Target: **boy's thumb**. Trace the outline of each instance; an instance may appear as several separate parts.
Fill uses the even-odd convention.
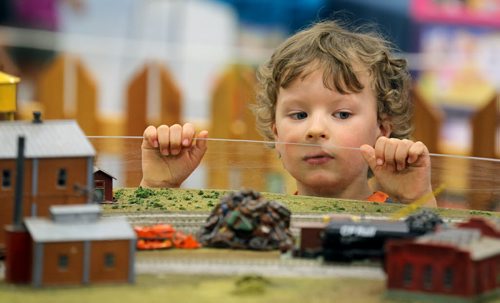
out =
[[[365,144],[360,147],[361,153],[363,157],[373,171],[374,171],[377,165],[376,162],[375,152],[374,148],[366,144]]]

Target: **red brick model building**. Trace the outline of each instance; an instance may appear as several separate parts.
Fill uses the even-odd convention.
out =
[[[33,217],[23,219],[27,232],[8,233],[9,237],[18,237],[15,247],[19,252],[13,252],[11,246],[7,247],[6,270],[6,281],[13,283],[29,283],[36,287],[40,286],[85,284],[134,282],[135,233],[125,218],[101,218],[101,211],[98,205],[87,204],[83,205],[51,206],[51,218],[41,218]],[[8,243],[12,243],[10,238]]]
[[[94,167],[94,202],[113,202],[113,179],[117,179],[111,175],[107,172],[96,167]]]
[[[41,121],[37,115],[33,121],[0,121],[0,202],[0,250],[3,250],[5,241],[4,225],[12,224],[16,180],[17,138],[23,136],[26,140],[22,195],[23,217],[32,216],[48,216],[50,206],[56,204],[81,204],[91,202],[93,189],[93,165],[95,153],[94,149],[76,122],[72,120],[55,120]]]
[[[481,229],[461,228],[447,229],[420,237],[415,240],[395,240],[387,243],[386,252],[387,287],[390,295],[398,295],[403,294],[407,296],[417,295],[421,299],[429,299],[433,301],[440,297],[450,299],[459,299],[472,302],[485,297],[496,297],[500,295],[500,239],[482,234]]]
[[[499,239],[500,239],[500,230],[499,223],[498,221],[486,220],[484,218],[478,217],[472,217],[467,221],[458,223],[456,227],[465,228],[473,228],[478,229],[481,231],[482,235],[493,237]]]

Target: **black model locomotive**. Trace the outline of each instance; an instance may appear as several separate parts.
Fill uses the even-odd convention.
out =
[[[398,239],[413,238],[435,230],[439,225],[444,224],[442,220],[436,213],[426,210],[424,210],[408,217],[403,221],[399,220],[382,220],[378,219],[368,220],[367,219],[355,220],[346,218],[338,220],[331,220],[326,226],[322,234],[322,256],[326,262],[349,262],[358,260],[373,259],[383,260],[385,252],[385,244],[388,239]]]
[[[442,220],[438,215],[431,211],[427,210],[423,210],[415,214],[408,216],[404,221],[400,220],[356,218],[351,216],[340,216],[331,217],[328,223],[316,222],[304,222],[296,225],[300,230],[300,241],[293,253],[295,257],[312,258],[322,257],[327,262],[349,262],[358,260],[373,259],[383,259],[386,241],[390,239],[410,239],[434,231],[439,226],[443,224]]]

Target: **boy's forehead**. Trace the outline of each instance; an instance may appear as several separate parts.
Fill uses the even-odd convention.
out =
[[[304,70],[291,82],[302,81],[309,77],[317,71],[321,72],[323,81],[328,88],[333,89],[335,88],[335,83],[332,82],[336,75],[329,75],[324,65],[319,62],[314,62],[305,67]],[[368,68],[364,66],[360,63],[352,63],[352,71],[361,84],[365,87],[370,87],[373,79],[372,74]],[[341,75],[341,78],[345,81],[343,78],[347,75]],[[332,83],[328,83],[329,79]],[[345,86],[344,82],[341,86]]]

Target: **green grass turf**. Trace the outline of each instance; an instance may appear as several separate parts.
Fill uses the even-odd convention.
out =
[[[101,285],[77,287],[53,287],[34,289],[28,286],[12,286],[0,281],[0,302],[19,303],[83,303],[96,302],[115,303],[142,302],[146,303],[185,302],[205,302],[209,303],[240,302],[271,302],[275,303],[284,302],[289,303],[318,302],[348,302],[352,303],[361,302],[399,302],[386,300],[384,281],[380,280],[355,279],[351,278],[268,278],[257,276],[226,277],[218,276],[158,275],[139,275],[135,284],[131,285]]]
[[[178,189],[149,189],[138,187],[140,188],[125,188],[119,189],[114,193],[117,203],[104,205],[104,211],[109,213],[118,212],[169,212],[190,211],[209,212],[228,191],[222,190]],[[275,200],[284,204],[294,213],[306,213],[329,214],[335,213],[361,215],[374,215],[387,216],[405,206],[395,203],[385,204],[351,200],[345,200],[330,198],[326,198],[268,193],[261,193],[267,200]],[[495,212],[458,209],[438,208],[434,210],[444,218],[464,218],[474,215],[496,218],[500,218],[500,212]]]

